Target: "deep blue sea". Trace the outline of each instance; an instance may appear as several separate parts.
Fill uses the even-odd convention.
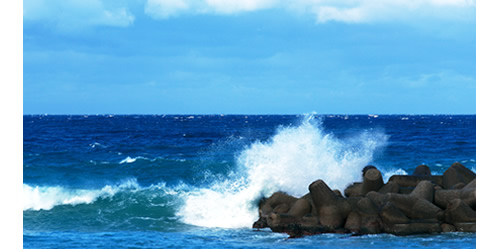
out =
[[[333,189],[343,190],[351,182],[361,180],[361,169],[368,164],[376,165],[383,174],[385,181],[393,174],[411,174],[416,166],[426,163],[434,174],[441,174],[456,160],[476,172],[476,115],[181,115],[24,115],[23,139],[23,248],[296,248],[476,248],[476,235],[469,233],[449,233],[401,237],[385,234],[361,236],[326,234],[288,240],[286,234],[273,233],[267,229],[258,231],[250,228],[258,216],[257,200],[276,191],[284,191],[298,197],[308,192],[308,184],[317,179],[323,179]]]

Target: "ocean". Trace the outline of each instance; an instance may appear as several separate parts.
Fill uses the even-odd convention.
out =
[[[250,227],[258,217],[257,202],[278,190],[299,197],[308,192],[308,185],[315,180],[322,179],[333,189],[343,190],[350,183],[361,180],[361,169],[368,164],[374,165],[382,172],[385,182],[392,174],[411,174],[416,166],[426,163],[434,174],[441,174],[453,163],[457,161],[476,172],[476,115],[328,115],[307,114],[303,115],[23,115],[23,248],[376,248],[476,248],[476,237],[475,233],[446,233],[426,235],[398,236],[385,234],[358,236],[343,234],[324,234],[291,239],[285,234],[273,233],[268,229],[255,230]]]

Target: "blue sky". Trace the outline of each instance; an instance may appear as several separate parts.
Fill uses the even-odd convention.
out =
[[[225,0],[135,0],[117,1],[95,0],[25,0],[23,10],[23,114],[216,114],[296,114],[313,112],[339,114],[476,114],[476,1],[460,0],[416,0],[410,1],[388,0],[318,0],[314,1],[250,0],[235,1]]]

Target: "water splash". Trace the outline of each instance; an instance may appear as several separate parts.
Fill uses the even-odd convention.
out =
[[[276,134],[267,141],[258,141],[242,151],[237,157],[237,168],[227,179],[215,182],[208,188],[196,189],[186,194],[185,202],[178,212],[183,222],[197,226],[230,228],[249,227],[257,217],[256,201],[277,191],[283,191],[295,196],[302,196],[308,192],[308,185],[315,180],[322,179],[333,188],[342,189],[352,182],[360,179],[360,173],[362,168],[371,162],[375,151],[386,144],[388,136],[379,131],[359,133],[355,136],[345,139],[340,139],[323,131],[321,121],[313,115],[306,115],[298,126],[283,126],[278,128]]]

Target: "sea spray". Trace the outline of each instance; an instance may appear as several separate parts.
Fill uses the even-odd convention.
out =
[[[388,182],[391,176],[396,175],[408,175],[408,172],[400,168],[396,169],[390,168],[388,169],[380,169],[381,173],[382,173],[383,179],[384,182]],[[435,175],[436,175],[436,173],[432,173]]]
[[[322,179],[332,187],[342,189],[352,182],[360,179],[361,169],[372,161],[375,151],[386,144],[388,136],[379,131],[361,133],[349,138],[339,139],[333,134],[328,134],[323,131],[320,120],[312,115],[306,115],[298,126],[283,126],[278,128],[276,134],[267,141],[263,142],[257,141],[239,153],[236,159],[237,163],[236,169],[227,179],[215,182],[208,188],[196,189],[186,194],[184,205],[179,209],[178,214],[183,222],[194,225],[206,227],[221,227],[226,228],[249,227],[258,215],[256,202],[264,196],[268,196],[277,191],[283,191],[295,196],[301,196],[307,193],[309,184],[315,180]]]

